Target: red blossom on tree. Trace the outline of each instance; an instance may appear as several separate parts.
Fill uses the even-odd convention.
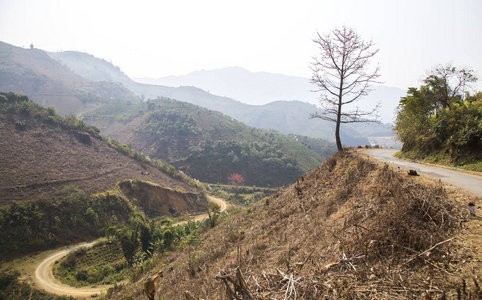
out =
[[[242,175],[236,173],[232,173],[228,178],[228,182],[232,185],[244,185],[244,179]]]

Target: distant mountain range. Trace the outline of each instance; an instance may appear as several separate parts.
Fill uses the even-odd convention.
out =
[[[316,88],[311,82],[309,78],[270,73],[266,72],[251,72],[245,69],[238,67],[228,67],[220,69],[196,71],[182,76],[172,76],[157,78],[135,78],[136,81],[148,84],[171,86],[175,87],[184,86],[195,86],[216,95],[220,95],[238,100],[244,103],[252,105],[263,105],[271,102],[285,100],[295,100],[312,104],[318,104],[319,93],[312,91]],[[394,111],[401,97],[405,95],[404,91],[398,88],[379,85],[374,87],[374,90],[364,99],[360,103],[367,107],[371,107],[381,102],[380,115],[383,123],[393,123]]]
[[[0,42],[0,91],[21,93],[26,95],[35,102],[44,106],[53,106],[62,115],[74,114],[87,110],[97,102],[115,98],[119,98],[136,102],[140,101],[140,97],[115,81],[92,81],[76,74],[53,59],[44,51],[36,49],[26,49]]]
[[[267,73],[254,73],[237,67],[208,71],[200,71],[176,78],[186,83],[189,78],[197,79],[188,83],[192,86],[181,86],[177,87],[140,83],[132,80],[117,67],[106,61],[85,53],[72,51],[48,53],[38,49],[25,49],[0,42],[0,91],[11,91],[25,94],[34,101],[45,106],[53,106],[62,115],[75,114],[79,115],[97,108],[113,99],[137,102],[162,97],[183,101],[221,112],[252,127],[276,130],[280,132],[334,141],[334,124],[320,119],[309,119],[309,115],[319,109],[314,105],[316,94],[311,92],[310,80],[297,77]],[[393,133],[389,121],[393,119],[393,111],[403,93],[400,89],[378,86],[368,99],[361,104],[371,107],[378,102],[382,103],[381,115],[386,124],[350,124],[341,127],[342,142],[346,145],[351,146],[370,144],[376,141],[383,141],[385,146],[393,146]],[[245,102],[263,104],[254,105],[241,102],[240,98],[253,99]],[[227,96],[213,95],[205,90],[216,91]],[[198,87],[193,85],[209,84]],[[224,90],[217,90],[224,86]]]
[[[277,130],[282,133],[302,135],[317,138],[334,141],[334,124],[320,119],[309,119],[309,114],[319,110],[314,104],[298,100],[304,97],[312,97],[308,100],[313,102],[314,93],[310,92],[309,80],[298,77],[266,73],[253,73],[237,67],[217,70],[196,72],[186,76],[185,82],[189,81],[189,86],[183,86],[173,87],[135,82],[126,75],[117,67],[106,61],[85,53],[68,51],[64,52],[49,53],[53,58],[70,69],[77,74],[94,81],[118,82],[134,92],[143,99],[154,99],[158,97],[165,97],[187,102],[221,112],[250,126],[260,128]],[[394,146],[392,139],[372,139],[378,137],[389,137],[393,136],[391,125],[387,124],[358,124],[348,124],[342,127],[342,142],[346,145],[352,146],[370,144],[370,140],[380,140],[385,141],[384,146]],[[382,114],[388,123],[393,117],[393,111],[402,93],[400,89],[380,86],[373,92],[374,98],[368,98],[364,103],[371,107],[380,101],[383,105]],[[194,86],[203,82],[217,88],[227,85],[223,91],[217,90],[221,93],[228,92],[236,97],[236,90],[240,93],[258,95],[252,99],[260,99],[266,95],[270,95],[268,99],[282,98],[272,102],[266,100],[262,101],[263,105],[257,105],[247,104],[226,96],[218,96],[205,91],[210,86],[198,87]],[[147,82],[156,82],[156,80],[143,79]],[[283,94],[283,90],[292,91]],[[173,77],[169,77],[173,85]],[[184,77],[176,77],[182,81]],[[230,85],[237,87],[229,89]],[[249,86],[250,81],[254,86]]]

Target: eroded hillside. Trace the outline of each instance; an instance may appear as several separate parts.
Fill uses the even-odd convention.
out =
[[[186,192],[186,190],[178,185],[175,189],[167,188],[153,183],[140,180],[125,180],[118,183],[118,188],[123,195],[129,199],[135,199],[135,204],[141,206],[148,217],[166,216],[173,217],[181,215],[194,215],[204,213],[208,210],[206,198],[198,192]]]
[[[64,128],[55,121],[55,111],[46,109],[47,115],[36,115],[31,111],[20,108],[17,112],[9,111],[0,111],[0,131],[3,139],[0,144],[1,162],[0,205],[4,205],[14,200],[38,199],[52,197],[60,194],[66,186],[73,185],[90,194],[102,192],[113,188],[117,182],[126,179],[140,179],[155,182],[166,187],[175,188],[179,186],[188,191],[195,191],[190,185],[175,179],[147,163],[143,163],[126,156],[107,144],[104,140],[88,132],[71,128]]]
[[[202,245],[175,253],[164,258],[161,264],[152,269],[151,273],[164,269],[164,277],[158,282],[158,296],[168,299],[219,299],[230,290],[240,298],[249,299],[339,299],[367,298],[372,299],[455,297],[459,295],[480,296],[479,280],[473,270],[481,267],[477,252],[477,236],[461,234],[461,226],[468,228],[477,222],[462,213],[462,205],[455,194],[437,182],[421,177],[412,177],[398,172],[385,164],[380,164],[350,153],[338,153],[313,172],[293,185],[259,202],[245,210],[238,210],[212,231],[204,235]],[[142,280],[111,291],[115,299],[128,297],[142,298]]]

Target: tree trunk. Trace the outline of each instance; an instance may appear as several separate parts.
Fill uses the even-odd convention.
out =
[[[341,143],[340,134],[340,122],[337,122],[336,125],[335,135],[337,148],[338,152],[344,151]]]
[[[342,95],[343,79],[341,79],[340,82],[340,90],[338,98],[338,102],[337,119],[336,123],[335,136],[337,148],[338,152],[339,152],[343,151],[343,147],[341,142],[340,133],[341,116],[342,112]]]

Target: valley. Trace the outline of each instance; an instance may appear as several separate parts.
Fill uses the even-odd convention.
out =
[[[394,159],[391,155],[419,158],[475,169],[480,166],[480,139],[481,94],[456,94],[446,99],[439,77],[428,77],[419,90],[411,87],[404,98],[395,90],[376,87],[389,103],[395,94],[399,101],[396,127],[399,140],[404,140],[402,151],[372,147],[370,143],[394,146],[393,124],[344,123],[341,132],[342,145],[333,143],[334,123],[308,118],[320,108],[301,99],[271,99],[259,105],[243,103],[227,96],[217,96],[196,86],[167,86],[135,82],[113,64],[85,53],[73,51],[50,53],[34,48],[20,48],[1,42],[0,47],[0,178],[0,299],[57,299],[89,297],[100,299],[145,299],[144,283],[152,274],[164,273],[153,286],[159,299],[456,299],[476,299],[482,297],[480,276],[482,243],[480,174],[470,175]],[[235,68],[249,78],[256,78],[266,90],[277,88],[274,74],[251,74]],[[257,103],[264,97],[254,85],[250,96]],[[407,170],[417,170],[420,176],[411,176]],[[235,85],[230,77],[225,85]]]
[[[162,256],[152,270],[145,269],[135,281],[122,283],[108,292],[109,298],[118,299],[125,297],[142,298],[142,283],[145,277],[162,267],[167,273],[158,286],[158,294],[162,297],[181,298],[177,292],[180,288],[200,297],[220,295],[222,288],[216,274],[220,269],[229,274],[237,266],[242,270],[251,294],[261,297],[282,297],[286,291],[281,286],[284,276],[292,276],[302,283],[293,285],[298,295],[329,295],[335,293],[343,298],[353,294],[379,298],[383,295],[395,296],[400,293],[408,298],[425,293],[438,296],[443,292],[449,297],[455,297],[465,283],[466,294],[477,295],[477,277],[473,277],[472,270],[481,268],[480,217],[470,219],[465,211],[466,201],[478,198],[456,188],[444,186],[424,174],[418,177],[408,176],[404,166],[400,174],[396,168],[367,157],[364,150],[356,154],[338,154],[302,180],[247,208],[234,208],[235,212],[214,228],[214,232],[204,232],[200,237],[202,242],[192,250],[203,254],[188,268],[184,262],[190,261],[185,248]],[[97,289],[86,287],[57,291],[76,297],[103,291],[105,287]],[[402,276],[404,280],[388,281],[386,271],[392,276]],[[398,202],[397,198],[413,197],[413,202]],[[430,230],[433,241],[423,237],[425,230]],[[429,214],[431,219],[417,218],[419,214]],[[202,286],[210,286],[210,293],[204,294]],[[53,252],[51,263],[60,258]],[[388,258],[386,262],[378,260],[377,255]],[[384,150],[370,150],[370,157],[375,152]],[[371,197],[359,198],[360,193]],[[372,265],[368,270],[364,263]],[[430,278],[426,282],[420,278]],[[459,222],[465,225],[459,228]],[[461,248],[461,243],[468,246]],[[448,251],[457,248],[456,252]]]
[[[85,122],[97,126],[101,131],[122,142],[130,145],[152,158],[168,162],[185,173],[204,182],[226,184],[229,176],[234,173],[242,175],[246,180],[246,185],[267,186],[280,186],[291,182],[303,174],[313,169],[333,153],[333,145],[322,140],[292,135],[283,135],[277,132],[252,128],[219,113],[190,104],[167,99],[156,99],[137,104],[126,102],[116,102],[93,111],[84,115]],[[259,172],[260,167],[268,173]]]

